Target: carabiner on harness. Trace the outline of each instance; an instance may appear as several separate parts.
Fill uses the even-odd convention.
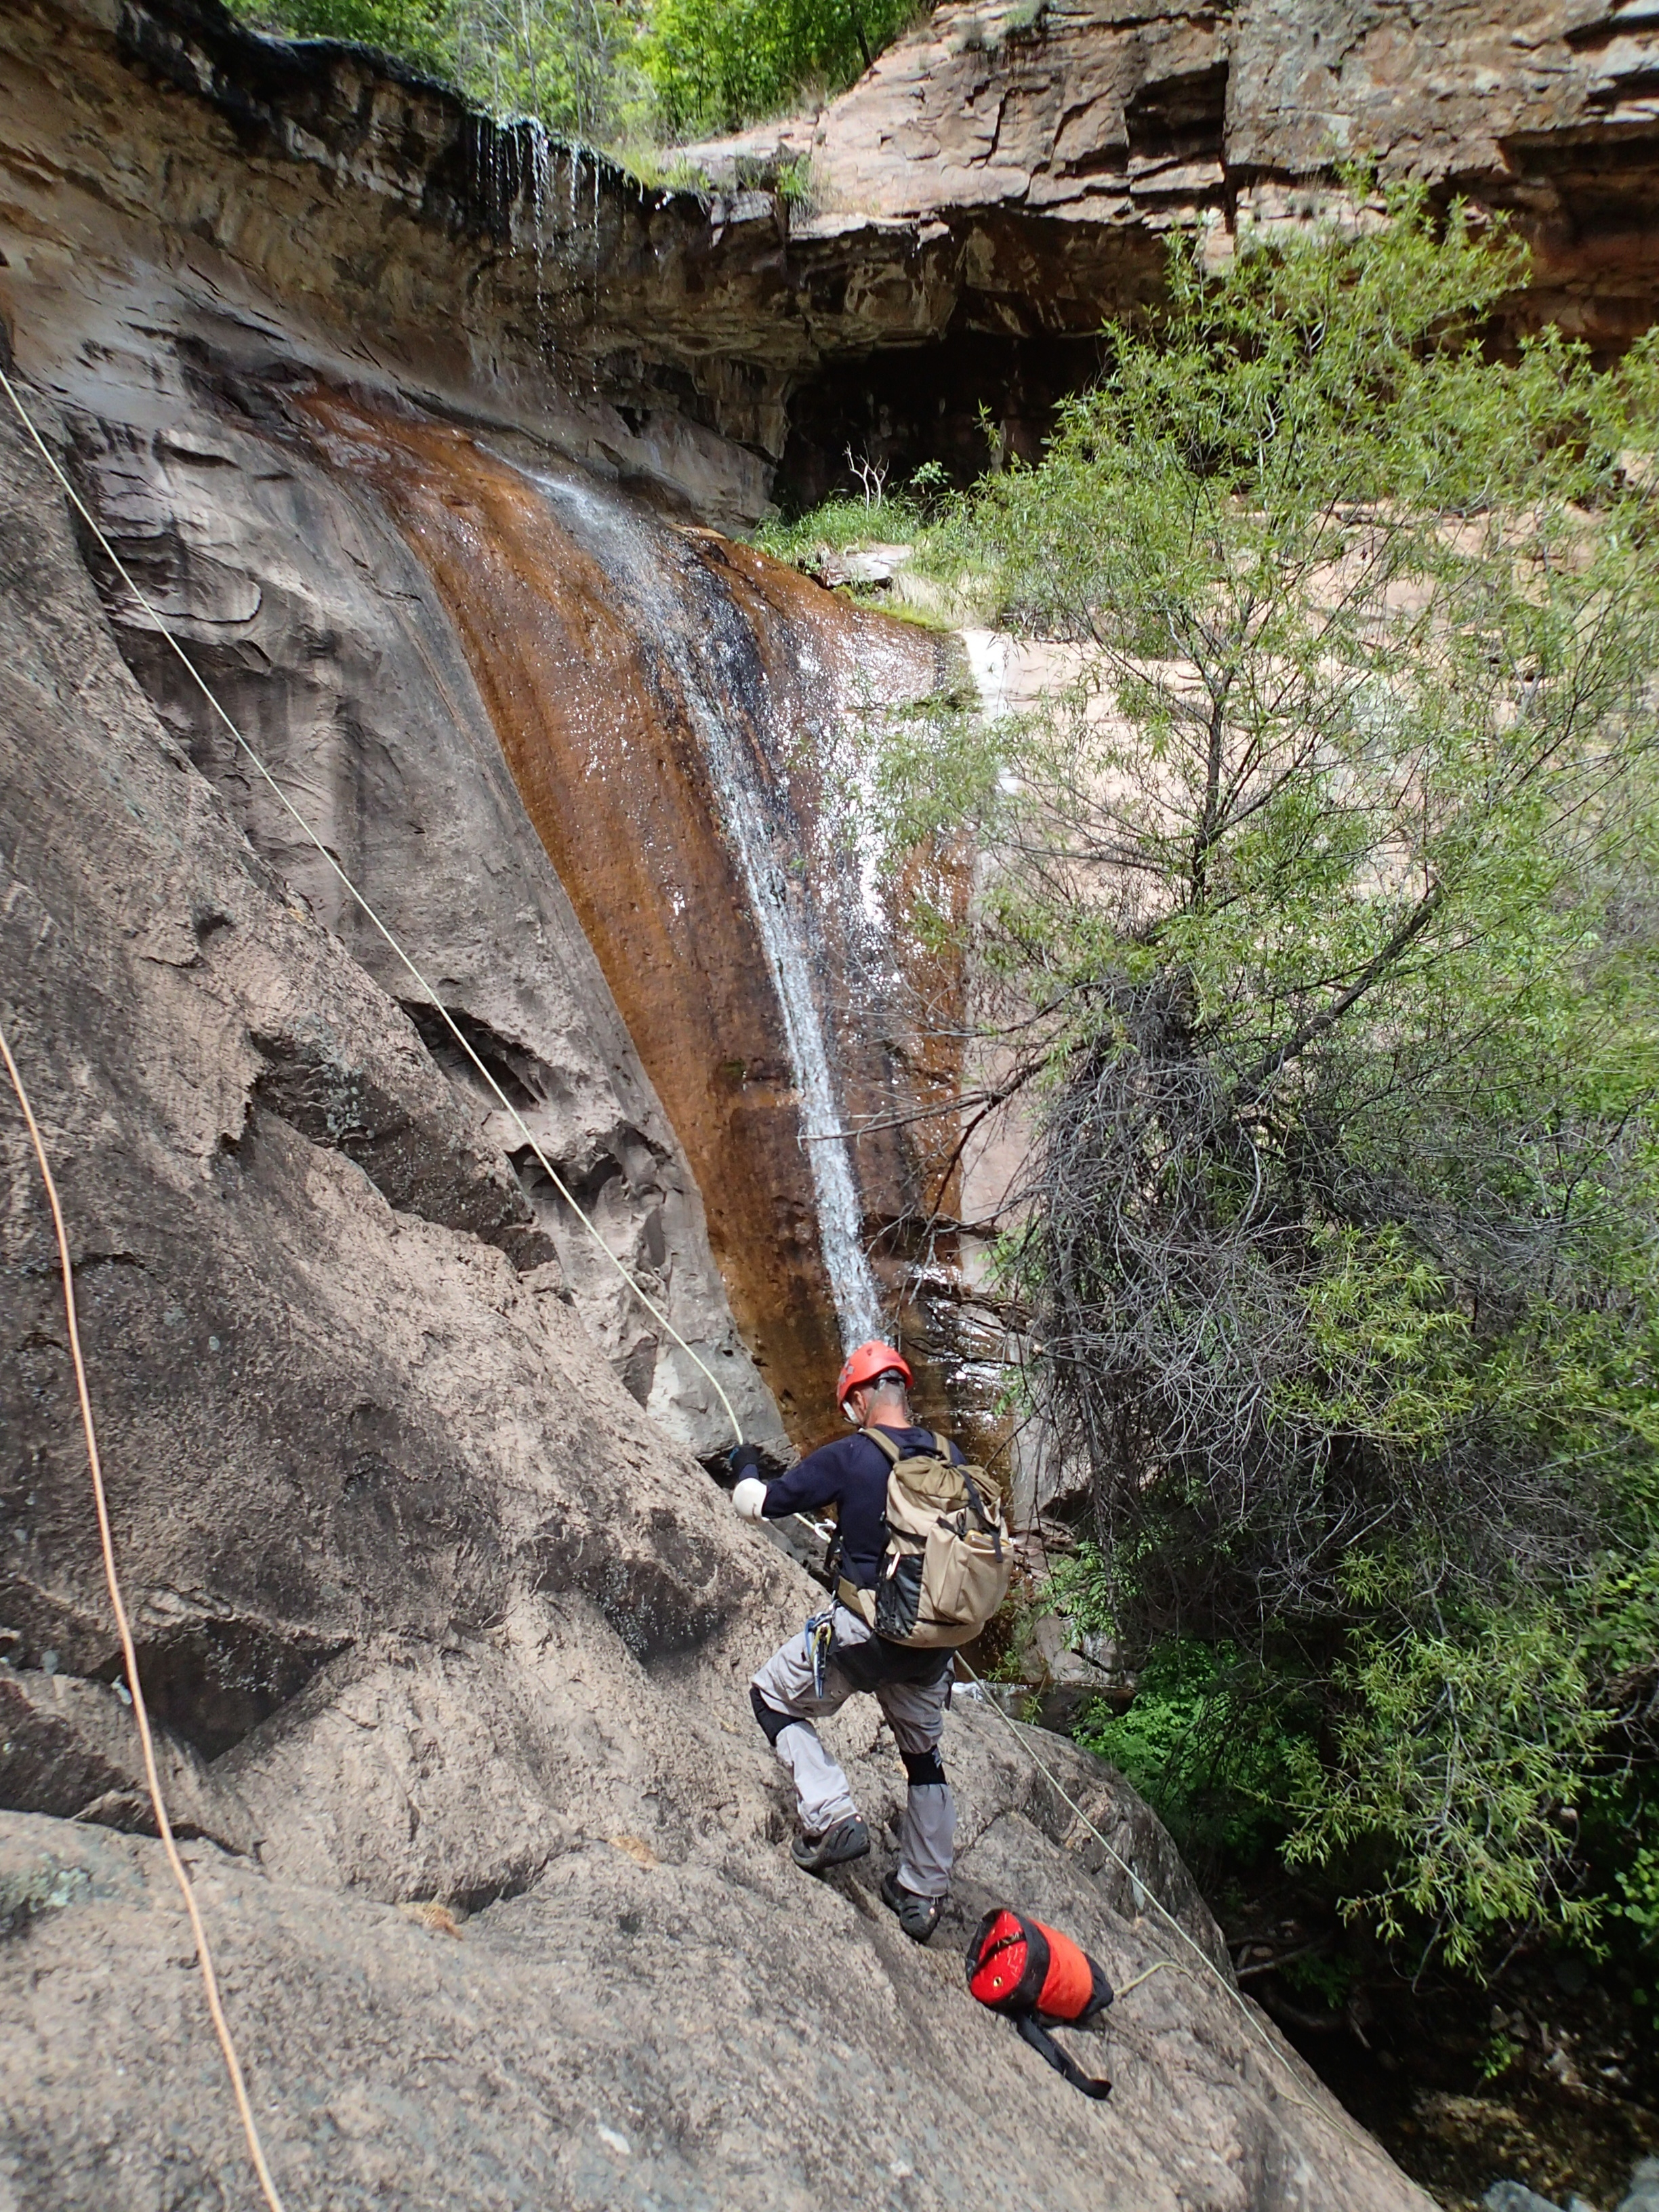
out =
[[[804,1632],[807,1651],[811,1663],[815,1696],[821,1699],[825,1694],[827,1674],[835,1650],[834,1607],[810,1618],[805,1624]]]

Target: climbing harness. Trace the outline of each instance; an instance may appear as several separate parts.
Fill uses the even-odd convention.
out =
[[[1279,2069],[1286,2065],[1282,2055],[1268,2039],[1242,1996],[1178,1920],[1141,1881],[1131,1864],[1117,1851],[1028,1739],[1033,1732],[1013,1720],[988,1692],[988,1686],[963,1651],[957,1650],[954,1656],[979,1691],[982,1701],[1013,1737],[1016,1744],[1106,1855],[1132,1882],[1135,1892],[1165,1923],[1237,2009],[1247,2032],[1259,2050]],[[1376,2148],[1328,2111],[1290,2090],[1280,2088],[1272,2093],[1290,2106],[1306,2112],[1363,2152]],[[1116,1995],[1126,1996],[1164,1970],[1191,1975],[1192,1970],[1174,1959],[1159,1959],[1122,1986]],[[830,1542],[838,1534],[802,1512],[792,1516],[821,1539]]]
[[[210,1947],[187,1870],[179,1853],[161,1786],[146,1701],[118,1569],[79,1329],[70,1254],[58,1194],[33,1109],[1,1024],[0,1053],[23,1115],[48,1200],[57,1242],[69,1338],[93,1490],[105,1576],[122,1650],[125,1672],[141,1747],[148,1793],[164,1853],[189,1917],[208,2008],[225,2063],[255,2171],[270,2212],[284,2210],[267,2165],[237,2051],[222,2004]]]
[[[611,1248],[546,1156],[520,1113],[416,964],[310,823],[289,799],[265,763],[226,710],[194,663],[166,626],[157,609],[137,584],[40,433],[9,376],[0,368],[0,381],[33,444],[87,525],[120,579],[187,672],[210,706],[283,807],[409,974],[522,1137],[556,1192],[639,1302],[711,1384],[732,1425],[735,1442],[742,1443],[742,1429],[728,1395],[712,1369],[690,1346]]]

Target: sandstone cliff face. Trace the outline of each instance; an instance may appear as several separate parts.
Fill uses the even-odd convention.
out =
[[[1242,225],[1301,220],[1330,198],[1334,164],[1364,156],[1385,182],[1407,178],[1510,216],[1534,250],[1534,284],[1505,311],[1513,331],[1554,321],[1604,352],[1621,349],[1659,313],[1659,26],[1646,6],[1593,0],[1535,0],[1519,7],[1451,0],[1407,9],[1390,0],[1256,0],[1150,9],[1112,0],[947,0],[822,116],[696,150],[721,184],[768,176],[782,158],[809,159],[819,213],[794,227],[791,249],[805,256],[866,240],[862,300],[926,299],[927,338],[948,331],[954,343],[919,361],[890,349],[899,331],[820,339],[822,365],[796,380],[786,480],[815,495],[834,481],[847,441],[915,461],[931,456],[967,472],[985,464],[978,406],[989,404],[1005,450],[1035,453],[1055,399],[1090,374],[1097,358],[1088,343],[1105,319],[1139,312],[1159,296],[1170,229],[1200,226],[1210,253],[1226,253]],[[908,232],[926,279],[906,283],[891,241]],[[867,364],[828,362],[861,345]]]
[[[295,440],[276,442],[179,395],[162,432],[121,416],[77,416],[73,458],[123,560],[295,803],[409,951],[428,983],[505,1086],[544,1152],[700,1356],[714,1363],[757,1434],[776,1435],[776,1417],[736,1334],[709,1250],[696,1179],[645,1073],[580,923],[525,812],[463,654],[422,569],[372,499],[356,498]],[[539,1179],[520,1132],[475,1076],[422,989],[241,753],[146,612],[111,574],[109,605],[128,659],[179,742],[217,786],[270,864],[413,1018],[466,1097],[474,1141]],[[647,1315],[550,1188],[539,1196],[531,1256],[554,1255],[605,1354],[669,1431],[705,1453],[721,1448],[728,1424],[707,1381]]]
[[[120,1553],[141,1652],[270,2154],[291,2203],[428,2207],[927,2205],[1159,2205],[1407,2207],[1420,2202],[1255,2016],[1185,1954],[1124,1999],[1108,2049],[1118,2086],[1103,2112],[1077,2099],[963,1992],[951,1949],[916,1953],[874,1902],[867,1871],[820,1887],[787,1867],[784,1783],[747,1714],[748,1668],[812,1603],[813,1588],[667,1443],[595,1357],[515,1186],[473,1132],[410,1019],[255,853],[224,797],[167,733],[122,660],[46,469],[9,423],[0,423],[0,937],[8,1027],[61,1176]],[[0,1116],[8,1199],[0,1231],[4,1544],[0,1813],[0,2178],[27,2212],[246,2202],[246,2166],[169,1887],[144,1825],[93,1531],[47,1217],[15,1113]],[[946,1733],[964,1844],[951,1936],[1003,1893],[1067,1922],[1124,1983],[1162,1957],[1146,1898],[1160,1896],[1226,1973],[1216,1933],[1158,1826],[1106,1769],[1055,1743],[1048,1755],[1131,1872],[1110,1863],[985,1710],[960,1709]],[[834,1731],[878,1834],[896,1822],[902,1773],[868,1715],[850,1711]],[[394,1910],[435,1893],[462,1917],[461,1941]]]
[[[1074,1928],[1121,1982],[1159,1963],[1154,1894],[1224,1970],[1217,1934],[1161,1830],[1115,1777],[1059,1744],[1046,1754],[1133,1871],[1109,1861],[984,1708],[961,1706],[945,1747],[963,1806],[962,1880],[937,1953],[906,1946],[873,1899],[874,1868],[817,1887],[787,1865],[787,1796],[747,1712],[746,1674],[818,1594],[763,1536],[736,1525],[695,1458],[725,1441],[708,1386],[651,1330],[544,1187],[416,987],[231,744],[4,414],[0,418],[0,991],[63,1180],[120,1547],[173,1798],[194,1845],[279,2174],[301,2203],[995,2205],[1402,2206],[1419,2201],[1252,2014],[1190,1960],[1156,1971],[1112,2022],[1113,2103],[1088,2108],[963,1997],[953,1948],[986,1903],[1008,1895]],[[895,1228],[936,1160],[881,1133],[838,1186],[803,1144],[811,1111],[872,1117],[949,1085],[905,1033],[908,997],[955,981],[908,973],[878,927],[880,887],[819,832],[836,732],[952,680],[939,645],[842,605],[701,526],[753,520],[799,425],[821,461],[903,355],[918,410],[934,408],[942,348],[994,381],[1030,346],[1033,424],[1102,314],[1151,296],[1172,221],[1294,209],[1320,156],[1240,159],[1245,32],[1273,61],[1250,81],[1291,113],[1322,15],[940,15],[824,123],[825,208],[806,222],[737,173],[713,203],[659,194],[350,52],[262,43],[193,0],[20,0],[0,16],[0,303],[40,418],[146,593],[416,959],[608,1237],[722,1376],[751,1434],[811,1434],[872,1231]],[[240,2202],[241,2155],[152,1842],[98,1569],[46,1218],[15,1116],[0,1111],[0,2193],[30,2209]],[[1540,144],[1576,147],[1557,192],[1607,191],[1616,139],[1634,237],[1645,169],[1632,30],[1559,17],[1527,52],[1566,53]],[[1383,118],[1423,35],[1357,15],[1332,95]],[[903,1784],[890,1743],[855,1710],[833,1732],[884,1840]],[[395,1915],[434,1896],[469,1915],[461,1943]],[[1448,95],[1453,154],[1483,118]],[[879,151],[900,113],[915,179]]]
[[[877,1288],[863,1250],[866,1214],[900,1210],[902,1163],[860,1159],[857,1188],[832,1134],[847,1115],[889,1115],[913,1101],[880,1065],[884,988],[861,943],[863,912],[815,861],[816,763],[830,759],[845,728],[928,696],[955,665],[945,640],[844,604],[786,568],[705,532],[688,531],[463,434],[315,392],[297,410],[337,471],[373,489],[425,564],[456,629],[529,812],[569,894],[703,1194],[711,1239],[744,1340],[784,1404],[809,1425],[832,1414],[830,1388],[844,1348],[880,1326]]]
[[[737,1334],[708,1241],[697,1178],[653,1086],[569,898],[525,811],[455,629],[423,568],[372,494],[342,479],[293,428],[270,387],[293,382],[306,356],[304,302],[243,302],[238,312],[179,240],[137,225],[100,241],[59,169],[78,132],[47,104],[33,125],[62,129],[38,223],[13,214],[7,258],[20,351],[46,358],[71,410],[70,461],[118,550],[166,624],[192,652],[225,704],[497,1073],[568,1183],[600,1221],[613,1249],[662,1300],[680,1333],[720,1375],[747,1428],[783,1449],[776,1410]],[[179,743],[217,784],[267,859],[386,989],[410,1006],[465,1091],[471,1073],[410,976],[252,771],[142,608],[108,575],[109,606],[129,658]],[[567,1280],[603,1350],[668,1430],[704,1453],[726,1447],[730,1425],[704,1376],[656,1328],[550,1192],[539,1193],[527,1255],[561,1255]],[[473,1140],[503,1164],[523,1140],[481,1089],[466,1102]],[[21,105],[40,87],[14,76],[8,89]],[[243,204],[240,224],[269,214]]]
[[[615,1251],[726,1383],[747,1431],[783,1451],[775,1392],[799,1441],[823,1422],[845,1330],[867,1335],[879,1318],[865,1242],[911,1209],[927,1161],[890,1131],[849,1163],[824,1137],[850,1115],[884,1121],[951,1071],[921,1068],[902,1018],[903,961],[871,938],[832,852],[811,859],[818,769],[847,726],[951,681],[957,657],[936,639],[852,608],[775,563],[652,518],[621,480],[721,511],[753,458],[645,416],[629,455],[603,454],[587,434],[616,392],[610,369],[596,399],[595,313],[644,314],[629,256],[669,294],[695,204],[618,204],[617,178],[573,164],[537,185],[548,245],[491,232],[524,148],[434,90],[372,79],[361,56],[294,57],[225,28],[188,45],[198,15],[98,17],[75,9],[10,17],[3,289],[20,358],[65,406],[76,477],[142,587],[431,982],[423,991],[302,842],[125,586],[102,578],[125,651],[179,741],[225,791],[260,849],[413,1015],[463,1092],[480,1141],[514,1155],[580,1308],[639,1400],[705,1454],[731,1440],[715,1394],[591,1247],[422,1000],[435,994],[484,1056]],[[249,116],[254,90],[289,103]]]
[[[143,349],[155,313],[200,348],[266,344],[332,377],[382,381],[535,435],[607,478],[688,503],[700,520],[731,527],[759,514],[776,477],[808,493],[834,478],[848,438],[981,466],[977,407],[986,400],[1014,446],[1035,441],[1055,398],[1090,371],[1099,325],[1157,296],[1170,226],[1204,222],[1222,252],[1240,222],[1297,217],[1316,203],[1344,154],[1510,212],[1535,249],[1539,282],[1513,312],[1517,326],[1553,316],[1605,349],[1622,344],[1655,315],[1659,164],[1655,24],[1634,0],[1534,0],[1518,12],[1473,0],[1294,0],[1149,10],[1110,1],[950,0],[817,119],[699,151],[716,183],[713,199],[643,191],[605,161],[480,119],[453,98],[340,47],[288,47],[240,32],[207,0],[20,0],[3,21],[5,295],[21,325],[56,324],[82,386]],[[805,213],[774,188],[781,155],[810,153],[817,206]]]

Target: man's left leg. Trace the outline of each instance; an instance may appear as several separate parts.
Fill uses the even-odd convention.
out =
[[[883,1898],[896,1913],[906,1933],[925,1943],[937,1925],[951,1882],[956,1818],[953,1796],[938,1753],[952,1669],[947,1656],[936,1680],[925,1683],[893,1683],[875,1692],[889,1722],[907,1772],[908,1786],[898,1867],[883,1881]]]
[[[817,1688],[811,1655],[803,1632],[781,1647],[751,1679],[750,1695],[756,1717],[794,1784],[801,1831],[792,1847],[792,1856],[805,1871],[817,1873],[868,1852],[868,1832],[851,1796],[844,1773],[823,1744],[813,1723],[835,1713],[850,1694],[853,1686],[831,1662],[821,1693]]]

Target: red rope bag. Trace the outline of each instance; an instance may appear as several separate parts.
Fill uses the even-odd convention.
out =
[[[986,1914],[966,1951],[969,1991],[980,2002],[1012,2019],[1021,2037],[1073,2087],[1091,2098],[1103,2099],[1110,2093],[1110,2081],[1086,2075],[1047,2032],[1052,2025],[1088,2025],[1113,2002],[1113,1993],[1103,1968],[1067,1936],[1037,1921],[1000,1907]]]

